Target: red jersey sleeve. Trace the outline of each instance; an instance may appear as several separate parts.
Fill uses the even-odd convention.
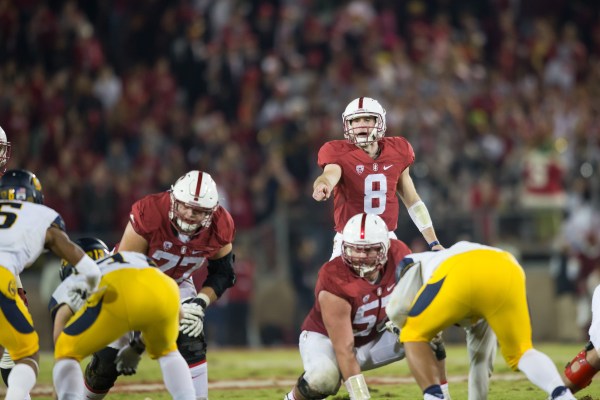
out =
[[[235,235],[235,225],[232,217],[229,212],[222,207],[218,207],[214,214],[213,219],[211,226],[213,229],[216,240],[223,246],[233,242]]]
[[[319,167],[324,168],[328,164],[340,164],[339,160],[348,152],[356,149],[356,146],[350,144],[344,140],[335,140],[333,141],[327,142],[319,149],[317,164],[318,162]]]
[[[169,193],[160,193],[147,196],[139,200],[133,204],[130,215],[130,221],[135,232],[149,241],[153,233],[162,226],[162,217],[159,205],[165,202],[163,197]],[[167,212],[168,209],[163,211]]]

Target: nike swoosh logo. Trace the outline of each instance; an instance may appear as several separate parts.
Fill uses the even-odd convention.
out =
[[[192,255],[198,254],[204,252],[201,250],[199,251],[192,251],[192,253],[191,251]]]
[[[395,284],[393,284],[389,286],[385,289],[388,291],[388,292],[392,290],[395,286]]]
[[[393,166],[394,165],[386,165],[388,166],[384,166],[383,169],[386,170],[387,170]]]

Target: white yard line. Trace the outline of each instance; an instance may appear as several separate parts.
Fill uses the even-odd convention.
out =
[[[296,379],[242,379],[240,380],[232,380],[209,382],[209,389],[218,389],[222,390],[231,389],[266,388],[290,388],[296,383]],[[166,390],[162,383],[137,383],[133,384],[116,384],[111,392],[132,393],[136,393],[153,392]],[[366,377],[368,384],[377,385],[414,384],[414,379],[410,377]],[[524,374],[510,373],[505,374],[497,374],[492,376],[492,381],[508,381],[525,380]],[[45,385],[38,384],[30,394],[40,396],[50,396],[54,393],[51,385]],[[458,375],[449,377],[449,382],[464,382],[468,380],[468,375]],[[0,387],[0,395],[4,395],[6,391],[4,387]]]

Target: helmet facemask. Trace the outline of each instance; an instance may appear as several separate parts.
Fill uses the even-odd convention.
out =
[[[11,145],[7,138],[6,134],[0,126],[0,176],[6,172],[7,164],[10,158],[11,154]]]
[[[7,164],[10,158],[11,154],[11,146],[10,142],[4,141],[0,141],[0,176],[6,172]]]
[[[378,101],[367,97],[361,97],[354,100],[348,104],[342,116],[344,128],[344,136],[349,142],[358,146],[363,147],[382,140],[385,135],[386,129],[386,110],[380,105]],[[366,120],[364,118],[373,118],[374,122]],[[353,121],[360,118],[362,121]]]
[[[361,277],[372,278],[368,275],[383,268],[387,261],[387,255],[390,245],[389,234],[385,223],[378,215],[361,213],[356,215],[349,219],[344,228],[342,235],[342,252],[341,256],[345,264],[354,272]]]
[[[387,248],[384,243],[372,244],[355,244],[343,242],[342,245],[342,257],[346,265],[348,265],[355,273],[361,277],[364,277],[383,267],[387,261]]]
[[[170,195],[171,205],[169,213],[169,217],[175,229],[182,234],[190,236],[196,234],[199,230],[209,227],[212,221],[213,215],[218,207],[218,192],[215,182],[209,174],[199,171],[191,171],[178,179],[176,183],[172,186]]]
[[[363,146],[379,141],[384,137],[385,133],[381,115],[375,114],[360,114],[358,115],[354,115],[345,119],[344,124],[344,137],[351,143],[356,145]],[[366,117],[370,117],[375,119],[375,124],[367,123],[364,118]],[[360,122],[359,121],[353,123],[354,119],[362,118]]]
[[[212,222],[213,214],[217,207],[210,208],[206,208],[183,202],[176,199],[172,192],[171,194],[171,208],[169,216],[176,230],[185,235],[191,235],[203,228],[208,228]],[[194,218],[194,215],[205,214],[199,218]],[[190,210],[186,213],[185,208]]]

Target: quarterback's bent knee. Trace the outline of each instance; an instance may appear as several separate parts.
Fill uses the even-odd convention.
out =
[[[110,347],[107,347],[95,353],[94,353],[90,362],[85,369],[85,384],[92,392],[103,393],[108,392],[113,386],[117,379],[118,375],[115,362],[118,350]]]

